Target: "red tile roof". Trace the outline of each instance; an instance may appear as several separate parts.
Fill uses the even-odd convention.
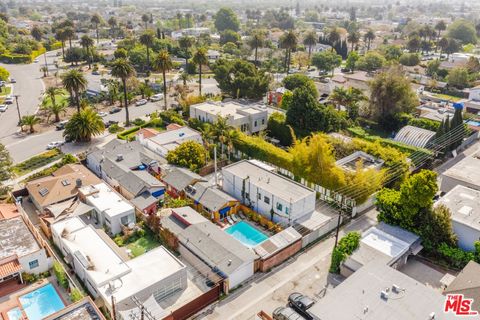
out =
[[[17,258],[11,260],[4,263],[0,264],[0,278],[3,278],[15,273],[19,272],[23,269],[22,268]]]

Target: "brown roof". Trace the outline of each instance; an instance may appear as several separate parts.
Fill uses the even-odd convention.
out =
[[[157,130],[150,128],[141,128],[137,133],[137,135],[141,133],[142,135],[143,133],[144,138],[150,138],[156,136],[159,132]]]
[[[21,265],[18,260],[19,259],[14,256],[2,260],[6,261],[4,262],[0,261],[0,278],[4,278],[8,276],[21,271],[22,269]]]
[[[0,204],[0,219],[7,219],[15,217],[19,215],[19,213],[15,205],[13,204]]]
[[[56,171],[50,176],[38,179],[27,183],[26,187],[30,195],[36,202],[42,206],[44,206],[60,202],[71,198],[77,195],[78,191],[76,184],[77,179],[81,179],[83,185],[99,184],[102,181],[81,164],[70,164],[64,166]]]
[[[168,125],[167,124],[166,130],[167,128],[167,131],[179,129],[183,127],[183,126],[176,123],[172,123]]]

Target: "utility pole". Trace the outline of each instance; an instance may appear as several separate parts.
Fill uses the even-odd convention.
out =
[[[18,120],[19,118],[18,125],[22,124],[21,123],[21,116],[18,102],[18,98],[21,96],[17,94],[18,95],[14,95],[16,102],[17,111],[18,115]]]

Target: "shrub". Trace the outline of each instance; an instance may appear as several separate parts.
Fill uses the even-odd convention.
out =
[[[21,276],[23,280],[24,281],[29,284],[36,282],[38,279],[37,275],[35,274],[28,273],[24,272],[22,272]]]
[[[331,258],[331,264],[329,272],[334,273],[339,273],[341,263],[347,259],[349,255],[350,255],[359,247],[361,235],[357,232],[350,232],[347,234],[338,241],[337,247],[333,250]]]
[[[56,260],[53,264],[53,271],[56,277],[59,284],[60,285],[64,288],[67,289],[69,286],[68,280],[64,269],[62,265],[57,261]]]
[[[74,303],[80,300],[85,296],[83,294],[79,289],[75,288],[71,290],[70,296],[70,300]]]
[[[462,269],[469,261],[474,260],[474,253],[465,251],[461,249],[456,247],[452,247],[444,243],[443,243],[437,248],[437,252],[443,260],[451,266],[458,269]]]
[[[121,127],[117,124],[112,124],[108,129],[109,133],[115,134],[113,133],[123,132],[121,131],[126,130],[122,127]]]
[[[285,146],[289,146],[293,143],[293,138],[292,133],[290,127],[286,125],[286,116],[282,113],[278,112],[274,112],[268,119],[267,130],[269,131],[269,135],[279,140],[281,145]]]
[[[146,122],[146,121],[140,118],[137,118],[133,120],[132,123],[137,126],[141,126],[145,124]]]
[[[183,126],[183,125],[187,124],[185,122],[178,113],[173,110],[168,110],[160,113],[160,116],[162,120],[169,124],[172,123],[176,123]]]

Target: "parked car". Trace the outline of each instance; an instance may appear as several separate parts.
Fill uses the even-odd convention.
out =
[[[39,59],[35,59],[34,62],[34,63],[38,63],[39,61]]]
[[[4,104],[0,105],[0,112],[5,112],[8,108],[8,106],[6,105],[2,105]]]
[[[110,109],[109,113],[112,114],[117,113],[121,111],[121,108],[119,107],[115,107],[111,109]]]
[[[300,314],[307,319],[314,319],[308,314],[307,310],[312,307],[315,303],[315,301],[307,296],[303,295],[300,293],[291,293],[288,299],[288,303],[290,307],[291,307]]]
[[[154,102],[159,101],[163,99],[163,93],[158,93],[160,94],[156,94],[151,97],[150,98],[151,101]]]
[[[46,148],[48,150],[54,149],[62,146],[65,142],[63,141],[56,141],[49,143]]]
[[[99,71],[94,71],[93,70],[92,75],[100,75]]]
[[[13,104],[14,100],[14,98],[10,96],[7,96],[5,100],[5,104]]]
[[[11,83],[16,83],[16,79],[12,78],[10,80]]]
[[[141,99],[139,100],[134,104],[137,106],[141,106],[147,104],[148,101],[145,99]]]
[[[58,122],[55,127],[56,127],[56,130],[63,130],[68,122],[68,120],[65,120]]]
[[[106,121],[104,121],[105,128],[109,128],[110,126],[114,124],[118,124],[118,121],[110,120]]]
[[[273,311],[272,315],[274,320],[304,320],[304,319],[301,315],[296,312],[291,308],[287,307],[278,307]]]
[[[108,113],[106,112],[98,112],[98,114],[100,117],[104,117],[108,115]]]

